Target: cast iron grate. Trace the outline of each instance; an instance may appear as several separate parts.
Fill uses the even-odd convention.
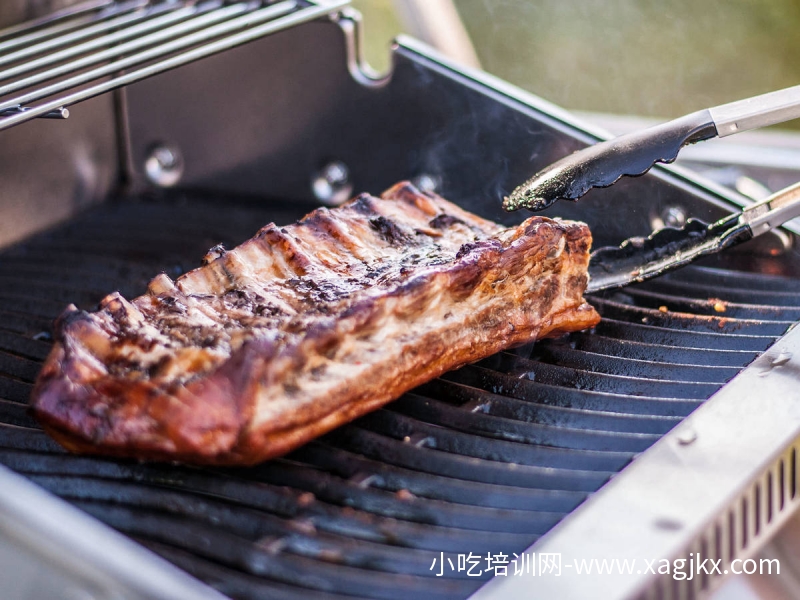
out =
[[[148,547],[230,596],[292,598],[374,597],[464,598],[491,575],[482,561],[478,578],[430,567],[443,553],[457,566],[457,554],[513,554],[530,545],[757,356],[800,317],[799,281],[742,272],[692,268],[645,285],[591,299],[605,318],[596,330],[498,355],[449,374],[279,460],[246,469],[189,468],[67,455],[41,431],[25,410],[31,387],[49,347],[50,322],[70,301],[88,309],[108,292],[117,289],[130,298],[142,292],[148,280],[162,269],[174,276],[195,265],[208,248],[220,242],[233,246],[268,221],[292,222],[309,207],[277,208],[249,203],[171,199],[111,202],[0,254],[0,461]]]

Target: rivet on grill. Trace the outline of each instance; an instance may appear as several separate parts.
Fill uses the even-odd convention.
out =
[[[317,200],[323,204],[330,206],[337,206],[342,204],[350,198],[353,192],[353,185],[350,179],[350,172],[348,167],[342,161],[332,161],[326,165],[312,177],[311,185],[313,193]]]
[[[697,433],[693,429],[689,428],[685,428],[677,434],[677,439],[679,444],[684,446],[689,445],[696,441],[697,437]]]
[[[423,173],[411,179],[413,185],[423,192],[436,192],[439,188],[441,184],[440,178],[426,173]]]
[[[151,151],[145,161],[144,167],[146,176],[150,182],[159,187],[171,187],[178,183],[182,176],[184,171],[184,163],[182,155],[177,147],[160,144],[152,147]]]
[[[661,220],[666,227],[683,227],[686,222],[686,212],[681,207],[675,206],[671,206],[664,209],[661,214]]]

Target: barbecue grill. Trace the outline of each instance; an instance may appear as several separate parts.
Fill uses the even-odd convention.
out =
[[[210,246],[239,244],[268,222],[292,223],[319,203],[337,203],[352,191],[379,192],[402,178],[439,193],[480,215],[510,224],[523,217],[502,212],[499,200],[522,180],[562,155],[604,137],[565,112],[484,73],[458,66],[420,42],[402,37],[394,47],[391,73],[376,74],[361,61],[359,16],[342,0],[157,2],[92,0],[0,32],[0,215],[0,464],[0,548],[11,597],[138,598],[399,598],[511,597],[522,590],[537,597],[700,597],[718,585],[720,576],[681,581],[642,574],[624,577],[584,578],[496,575],[484,557],[554,551],[577,557],[680,558],[696,552],[725,561],[754,555],[796,508],[800,412],[790,400],[800,355],[798,259],[788,232],[769,234],[733,253],[643,284],[589,298],[604,318],[597,329],[498,354],[434,380],[385,407],[282,458],[250,468],[199,468],[69,455],[47,437],[26,410],[32,384],[51,345],[51,322],[70,301],[88,310],[113,289],[134,298],[159,271],[175,276],[195,266]],[[677,169],[658,167],[645,176],[589,193],[579,206],[560,202],[550,213],[589,222],[597,245],[616,243],[681,213],[712,221],[747,203],[744,197]],[[483,561],[477,570],[459,570],[459,556],[472,553]]]

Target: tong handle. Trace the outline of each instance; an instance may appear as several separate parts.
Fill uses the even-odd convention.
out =
[[[800,85],[725,104],[709,109],[719,137],[723,137],[744,131],[776,124],[800,117]]]
[[[767,198],[744,209],[740,218],[740,223],[748,225],[754,237],[760,235],[793,219],[800,216],[800,182],[789,187],[779,191]]]

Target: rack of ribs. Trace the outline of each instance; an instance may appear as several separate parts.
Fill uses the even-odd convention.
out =
[[[48,432],[70,451],[202,464],[252,464],[283,454],[320,435],[381,406],[442,373],[534,339],[588,328],[600,321],[597,312],[584,301],[591,235],[586,224],[534,216],[508,229],[463,210],[435,194],[423,193],[407,183],[398,183],[379,198],[364,194],[335,209],[319,208],[289,227],[265,226],[255,236],[231,251],[215,246],[198,268],[173,281],[163,273],[152,280],[145,294],[129,302],[116,292],[102,300],[96,313],[70,306],[56,322],[56,341],[34,388],[31,407]]]

